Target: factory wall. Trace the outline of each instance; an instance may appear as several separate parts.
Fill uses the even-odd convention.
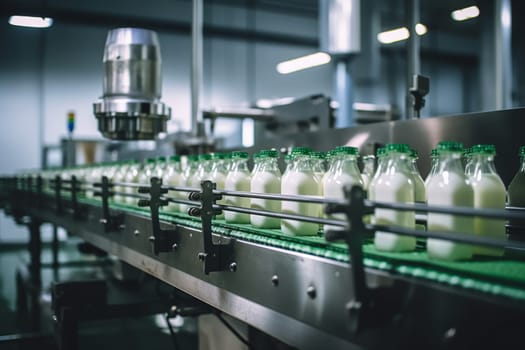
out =
[[[77,115],[75,138],[100,138],[92,111],[92,104],[102,93],[102,56],[106,34],[109,27],[97,24],[64,22],[57,21],[51,29],[41,30],[13,27],[4,22],[0,23],[0,41],[5,49],[0,56],[0,99],[3,110],[3,125],[0,129],[0,146],[2,150],[0,161],[0,173],[11,173],[19,169],[40,167],[41,145],[57,144],[66,135],[66,114],[72,109]],[[320,93],[333,96],[332,64],[288,75],[279,75],[274,67],[280,61],[317,51],[315,47],[267,42],[254,42],[246,38],[206,37],[204,43],[204,70],[203,107],[246,106],[260,98],[297,97]],[[427,55],[422,61],[422,73],[431,77],[431,92],[422,116],[444,115],[479,110],[475,68],[468,63],[456,64],[452,55],[447,59]],[[404,113],[406,86],[406,62],[403,43],[390,50],[374,48],[380,56],[379,66],[370,68],[369,60],[357,58],[352,69],[356,76],[354,91],[355,101],[362,102],[395,104]],[[159,31],[163,62],[163,101],[172,107],[173,115],[168,127],[168,131],[188,130],[190,126],[190,85],[191,39],[188,34]],[[205,8],[205,24],[292,35],[317,39],[318,23],[316,15],[306,14],[277,13],[259,9],[254,11],[221,3],[208,4]],[[191,18],[190,1],[156,1],[150,16],[188,22]],[[450,47],[471,54],[476,43],[468,43],[458,38],[453,39],[449,37],[431,36],[422,38],[422,47],[445,51]],[[219,120],[215,128],[218,135],[224,137],[226,146],[240,145],[240,122],[233,120]],[[111,4],[116,14],[134,16],[141,11],[142,2],[118,0]],[[91,12],[107,10],[105,0],[75,3],[76,10],[84,6]],[[0,241],[11,229],[10,224],[0,218]],[[61,6],[67,8],[69,1],[63,0]],[[369,77],[359,72],[373,72]]]

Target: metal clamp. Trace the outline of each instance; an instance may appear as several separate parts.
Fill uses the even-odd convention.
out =
[[[365,315],[369,315],[369,311],[372,306],[371,293],[366,283],[363,259],[362,243],[364,238],[369,231],[365,227],[362,216],[373,213],[373,208],[365,206],[364,201],[366,197],[365,192],[362,187],[358,186],[349,187],[345,186],[343,190],[346,199],[350,202],[346,205],[327,204],[325,208],[325,214],[344,213],[349,221],[349,228],[346,230],[330,230],[325,233],[325,240],[332,241],[343,239],[347,243],[350,255],[351,269],[350,268],[353,293],[353,299],[346,305],[350,316],[350,327],[352,332],[356,333],[362,328]]]
[[[150,199],[140,199],[138,203],[139,208],[149,206],[150,208],[152,228],[153,234],[150,238],[153,244],[153,250],[155,255],[157,255],[161,252],[169,252],[174,251],[177,247],[176,237],[177,237],[175,230],[164,230],[160,228],[159,208],[168,204],[166,199],[161,198],[162,195],[167,193],[167,189],[162,189],[162,180],[154,176],[150,181],[151,187],[139,187],[138,192],[141,193],[150,193]]]
[[[213,208],[217,201],[223,197],[219,194],[212,193],[216,188],[216,184],[208,180],[201,182],[202,193],[194,192],[190,193],[190,200],[200,200],[202,204],[200,208],[192,207],[189,211],[189,216],[201,216],[204,251],[198,254],[198,258],[202,261],[205,274],[212,272],[225,271],[236,271],[231,268],[232,260],[231,262],[233,239],[225,243],[214,244],[212,237],[212,220],[214,216],[220,214],[222,210]]]
[[[71,179],[71,197],[73,212],[73,217],[76,221],[77,220],[81,218],[80,208],[78,202],[78,191],[80,190],[79,185],[79,183],[76,177],[77,176],[72,176]]]
[[[109,199],[113,194],[111,190],[113,186],[110,182],[107,176],[102,176],[102,180],[100,184],[94,184],[95,187],[99,187],[101,188],[100,192],[95,192],[95,196],[101,196],[102,200],[103,218],[100,219],[101,224],[103,224],[105,228],[105,232],[113,232],[119,230],[123,222],[123,214],[111,215],[109,208]]]
[[[60,215],[62,212],[62,204],[61,191],[62,185],[61,178],[58,174],[55,178],[54,185],[55,185],[54,189],[55,195],[55,209],[57,214]]]

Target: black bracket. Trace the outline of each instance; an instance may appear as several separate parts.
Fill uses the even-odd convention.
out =
[[[43,180],[41,176],[40,175],[37,177],[36,192],[36,201],[38,209],[43,207]]]
[[[100,223],[104,225],[105,229],[105,232],[111,232],[118,231],[121,227],[123,223],[123,214],[111,215],[109,207],[109,198],[113,195],[112,190],[113,184],[109,180],[107,176],[102,176],[100,185],[98,184],[94,184],[95,187],[99,187],[101,188],[100,192],[95,192],[95,195],[101,196],[102,200],[103,218],[100,219]]]
[[[325,207],[325,213],[329,214],[338,213],[344,213],[349,223],[348,230],[330,230],[324,233],[326,241],[333,241],[342,239],[347,243],[349,250],[351,266],[351,277],[353,293],[353,299],[346,305],[350,318],[350,328],[352,332],[357,333],[368,321],[367,317],[371,314],[370,310],[373,304],[370,290],[366,283],[363,259],[362,243],[368,232],[363,221],[363,216],[369,214],[373,214],[373,208],[366,206],[364,202],[366,197],[366,193],[362,187],[358,186],[349,187],[345,186],[343,190],[348,203],[343,205],[329,204]]]
[[[234,272],[236,269],[236,263],[231,261],[232,254],[233,240],[229,240],[227,243],[223,243],[219,240],[218,244],[214,244],[212,236],[212,220],[214,216],[220,214],[222,210],[213,208],[217,200],[222,199],[221,195],[212,193],[216,188],[216,184],[208,180],[201,182],[201,186],[202,192],[191,192],[189,198],[191,200],[200,200],[202,204],[201,208],[193,207],[189,209],[189,216],[201,216],[204,251],[198,254],[198,258],[202,261],[205,274],[209,274],[211,272],[226,271],[228,270]]]
[[[81,214],[80,209],[78,202],[78,193],[80,189],[79,183],[76,177],[77,176],[72,176],[71,179],[71,197],[73,212],[73,217],[76,221],[77,220],[81,218]]]
[[[153,235],[149,237],[153,245],[154,254],[157,255],[161,252],[170,252],[176,250],[178,246],[176,239],[177,235],[175,230],[164,230],[160,228],[159,209],[162,206],[168,205],[168,201],[160,196],[167,193],[168,190],[162,188],[162,180],[154,176],[150,181],[151,187],[139,187],[139,193],[146,193],[150,194],[150,199],[140,199],[138,203],[139,208],[149,206],[150,208],[152,227]]]
[[[62,185],[61,178],[58,174],[57,176],[55,176],[54,184],[55,200],[56,212],[58,215],[62,214],[62,202],[61,193]]]

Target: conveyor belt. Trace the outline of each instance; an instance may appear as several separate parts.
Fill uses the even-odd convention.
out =
[[[369,240],[363,246],[365,266],[395,274],[408,276],[510,298],[525,300],[525,261],[514,260],[507,258],[498,258],[478,257],[472,260],[459,262],[446,262],[429,259],[424,250],[406,253],[393,253],[378,251]],[[349,262],[348,250],[345,243],[329,243],[321,236],[287,236],[277,229],[260,229],[248,224],[230,224],[222,220],[216,220],[213,227],[215,233],[259,244],[298,252],[343,262]],[[180,213],[165,213],[160,214],[160,220],[197,229],[202,227],[199,219]],[[133,212],[142,215],[149,216],[149,210],[127,205],[112,203],[112,208]],[[95,200],[83,199],[82,201],[90,204],[101,203]]]

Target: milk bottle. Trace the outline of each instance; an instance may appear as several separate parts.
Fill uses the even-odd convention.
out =
[[[278,152],[274,150],[267,150],[259,152],[257,164],[254,168],[251,179],[251,192],[258,193],[274,193],[279,194],[281,189],[281,174],[279,170],[277,161],[278,157]],[[264,228],[280,228],[280,219],[265,216],[250,214],[250,221],[253,226]],[[253,198],[251,200],[251,208],[279,212],[281,211],[281,202],[276,200],[272,200]]]
[[[323,177],[324,176],[326,172],[325,163],[326,154],[322,152],[311,152],[310,155],[311,160],[312,168],[319,181],[321,182]]]
[[[225,182],[227,174],[226,170],[224,167],[224,162],[226,155],[222,153],[215,153],[212,157],[212,164],[210,172],[208,178],[211,181],[216,184],[216,190],[225,190]],[[215,216],[215,219],[224,219],[224,213]],[[225,199],[217,200],[217,204],[226,204]]]
[[[437,154],[437,149],[433,149],[431,152],[430,156],[431,160],[431,167],[429,172],[425,180],[425,190],[428,191],[428,184],[433,176],[436,175],[439,161],[438,152]]]
[[[368,191],[368,187],[374,175],[375,171],[375,159],[374,155],[367,155],[363,157],[363,171],[361,174],[361,176],[363,184],[363,188]]]
[[[180,182],[181,187],[192,187],[191,182],[193,177],[196,173],[199,165],[198,155],[188,155],[186,166],[183,171]],[[186,214],[190,206],[183,204],[179,204],[179,210]],[[189,192],[179,192],[178,195],[182,198],[180,199],[188,200]]]
[[[322,190],[320,182],[314,173],[309,156],[311,149],[303,147],[297,147],[292,150],[290,162],[282,178],[281,185],[281,193],[287,195],[303,195],[320,196]],[[293,220],[281,219],[281,229],[283,233],[291,235],[316,235],[320,226],[315,223],[310,223]],[[320,205],[318,204],[283,201],[281,204],[283,213],[298,214],[308,216],[317,217],[320,212]]]
[[[181,185],[182,174],[181,173],[181,158],[178,154],[170,157],[164,169],[163,180],[163,185],[176,187]],[[180,205],[177,203],[169,202],[169,203],[165,210],[171,212],[176,212],[180,210]],[[184,199],[182,192],[168,191],[168,195],[178,199]]]
[[[344,199],[343,187],[356,185],[363,186],[363,182],[359,170],[357,163],[358,149],[354,147],[342,146],[336,148],[332,158],[331,166],[323,179],[322,185],[323,187],[323,194],[325,198],[336,199]],[[322,228],[325,232],[328,230],[341,230],[341,227],[326,225]],[[329,218],[345,220],[345,214],[334,214],[329,216]]]
[[[474,194],[473,189],[464,172],[461,159],[463,148],[461,143],[451,142],[440,142],[438,145],[438,152],[439,162],[436,175],[431,178],[428,184],[427,193],[427,199],[428,205],[445,206],[455,207],[459,206],[466,207],[473,207],[474,203]],[[461,216],[457,215],[432,213],[428,212],[427,227],[429,231],[469,233],[473,233],[474,227],[472,217]],[[445,260],[459,260],[472,258],[472,248],[470,245],[462,244],[444,240],[429,238],[427,241],[427,250],[430,258]]]
[[[386,147],[386,152],[387,161],[386,168],[374,185],[374,199],[379,202],[402,203],[414,203],[415,195],[413,176],[410,171],[409,166],[409,155],[410,150],[407,144],[388,144]],[[397,252],[414,250],[416,245],[416,237],[404,236],[382,231],[376,231],[374,241],[376,249],[386,251],[393,251]],[[408,211],[399,211],[384,209],[375,209],[375,223],[378,225],[386,225],[399,226],[412,229],[415,229],[415,217],[414,212]]]
[[[375,191],[374,193],[375,186],[379,180],[381,175],[383,174],[386,168],[386,149],[384,148],[378,148],[376,152],[376,156],[378,161],[377,168],[374,174],[369,183],[367,192],[368,194],[368,198],[372,200],[375,198]]]
[[[415,202],[426,203],[426,191],[425,184],[423,180],[417,167],[418,154],[416,150],[411,150],[410,156],[410,160],[408,164],[409,166],[410,172],[412,175],[412,179],[414,183],[415,197]]]
[[[472,152],[472,148],[466,148],[463,154],[463,161],[465,165],[465,173],[469,179],[472,175],[473,177],[474,169],[474,161]]]
[[[525,146],[520,147],[520,167],[518,171],[515,175],[510,184],[508,190],[508,202],[509,206],[514,207],[518,207],[525,208]],[[517,220],[509,220],[509,230],[510,238],[523,240],[525,236],[525,222]]]
[[[469,178],[474,191],[474,207],[482,209],[505,209],[506,193],[505,185],[496,171],[494,163],[494,158],[496,151],[494,145],[477,145],[472,147],[471,151],[472,165],[472,176]],[[504,239],[506,238],[505,220],[474,217],[474,234],[485,237]],[[473,253],[477,254],[495,256],[502,256],[505,249],[492,248],[480,246],[475,246]]]
[[[247,152],[238,151],[232,153],[232,163],[231,168],[228,173],[225,180],[225,190],[236,191],[250,191],[251,175],[247,165],[248,156]],[[226,210],[224,214],[226,222],[233,223],[239,223],[241,224],[250,223],[250,214],[239,213]],[[230,196],[225,198],[226,205],[250,208],[250,198],[236,197]]]
[[[139,181],[139,171],[141,167],[139,162],[134,162],[134,163],[130,165],[129,169],[125,177],[125,182],[128,183],[138,183]],[[124,202],[129,205],[132,205],[137,203],[138,199],[133,197],[126,196]],[[137,192],[137,188],[135,187],[131,187],[127,186],[123,191],[127,194],[136,194]]]
[[[134,161],[125,161],[127,162],[122,162],[119,168],[115,173],[113,178],[113,182],[116,183],[125,182],[127,173],[129,172],[132,165]],[[118,203],[125,203],[125,198],[121,193],[125,193],[126,189],[124,186],[114,185],[113,189],[116,192],[114,196],[114,201]]]
[[[209,174],[211,173],[211,169],[212,161],[211,163],[212,156],[209,154],[202,154],[198,156],[198,164],[197,169],[190,180],[190,187],[201,189],[201,180],[208,180]]]

